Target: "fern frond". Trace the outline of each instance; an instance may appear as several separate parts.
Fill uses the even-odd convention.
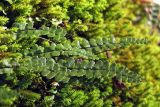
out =
[[[79,77],[83,77],[83,76],[87,78],[110,79],[115,76],[120,80],[124,82],[140,82],[140,77],[136,74],[132,72],[123,66],[118,64],[112,63],[111,63],[105,59],[93,60],[86,60],[75,58],[56,59],[50,58],[40,57],[36,56],[38,57],[29,57],[25,59],[22,60],[20,64],[16,62],[14,62],[14,66],[12,63],[12,65],[7,62],[4,63],[6,67],[1,67],[1,71],[3,71],[3,73],[15,70],[18,71],[26,71],[30,72],[39,73],[43,76],[47,77],[49,79],[55,78],[58,81],[68,82],[70,78],[74,76]],[[134,78],[132,77],[134,74]]]
[[[99,54],[107,51],[117,49],[124,48],[131,45],[138,44],[147,44],[148,40],[144,39],[128,38],[124,38],[118,39],[113,36],[107,37],[98,37],[90,39],[76,38],[72,41],[67,39],[65,30],[61,28],[55,27],[54,26],[50,27],[43,26],[39,29],[33,29],[33,21],[21,27],[23,28],[14,33],[16,34],[17,40],[14,44],[17,43],[21,43],[22,47],[17,52],[22,54],[23,58],[17,60],[12,58],[1,60],[0,65],[1,63],[0,74],[6,73],[7,74],[13,73],[13,71],[38,73],[45,77],[49,79],[55,78],[55,80],[59,81],[68,82],[70,78],[74,76],[79,77],[93,78],[104,79],[110,79],[115,76],[119,79],[124,82],[139,82],[140,77],[135,73],[132,72],[123,66],[112,62],[107,61],[107,59],[102,59]],[[134,74],[134,79],[133,77]]]

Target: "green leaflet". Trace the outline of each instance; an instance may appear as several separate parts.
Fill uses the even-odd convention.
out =
[[[87,70],[86,72],[86,76],[85,74],[86,78],[90,79],[93,78],[94,75],[92,74],[95,73],[91,70]],[[96,76],[96,78],[97,78],[97,77]]]
[[[72,50],[72,46],[71,46],[70,42],[65,42],[63,43],[64,49],[65,50]]]
[[[87,69],[88,67],[88,65],[89,61],[85,60],[79,63],[76,63],[80,66],[77,68],[83,69]]]
[[[77,75],[75,76],[79,77],[82,77],[86,75],[86,70],[82,69],[78,69],[80,70],[77,70]]]
[[[103,74],[101,73],[103,72],[99,70],[95,70],[94,72],[93,70],[93,74],[94,78],[101,78]],[[105,76],[106,74],[107,73],[104,74]]]
[[[95,66],[95,61],[90,61],[88,64],[88,68],[91,69]]]
[[[82,47],[83,47],[85,48],[90,47],[90,45],[88,41],[89,40],[83,39],[82,39],[81,43]]]
[[[101,53],[102,51],[100,47],[94,47],[93,50],[94,53]]]
[[[67,60],[66,67],[70,68],[74,68],[75,60],[74,58],[69,58],[71,59]]]
[[[60,64],[57,63],[55,64],[53,69],[55,70],[53,71],[59,71],[60,69]]]
[[[59,71],[57,75],[55,76],[55,80],[59,82],[59,81],[63,81],[66,80],[66,82],[70,81],[66,79],[68,74],[66,73],[68,72],[63,71]]]
[[[81,48],[80,41],[78,40],[76,40],[72,42],[72,46],[77,48]]]
[[[94,39],[90,39],[90,41],[89,41],[91,46],[97,46],[96,40]]]
[[[56,77],[56,75],[60,72],[58,71],[57,71],[53,69],[53,70],[46,75],[46,76],[48,79],[52,79],[52,78]]]
[[[102,61],[100,60],[96,62],[94,68],[97,69],[103,69],[103,65],[104,66]]]
[[[60,56],[61,52],[60,54],[60,51],[53,51],[52,53],[51,51],[51,56]]]
[[[97,38],[96,41],[98,45],[103,45],[103,38]]]
[[[116,70],[116,64],[114,63],[113,62],[110,66],[111,71],[115,72]]]
[[[54,43],[53,42],[50,46],[50,49],[51,51],[55,50],[56,44]]]
[[[48,73],[52,72],[48,70],[43,70],[41,73],[42,76],[46,76],[50,74]]]
[[[65,47],[61,44],[57,44],[55,48],[58,52],[58,50],[63,50],[64,48]]]

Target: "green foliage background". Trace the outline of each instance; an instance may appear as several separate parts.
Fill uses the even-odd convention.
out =
[[[144,107],[154,107],[159,106],[159,90],[160,86],[159,81],[159,73],[160,69],[159,62],[160,57],[159,53],[160,49],[157,43],[159,38],[155,32],[154,36],[150,36],[148,29],[145,25],[141,24],[145,22],[142,15],[142,21],[134,22],[137,16],[141,10],[138,5],[134,4],[130,1],[124,0],[35,0],[0,0],[0,7],[0,68],[0,94],[2,97],[0,100],[0,105],[13,106],[56,106],[54,107],[68,106],[81,107],[79,106],[94,107],[110,107],[114,106],[131,107],[135,106]],[[57,76],[50,75],[51,71],[46,71],[45,67],[53,67],[47,63],[45,58],[52,58],[52,60],[58,67],[53,68],[58,71],[60,67],[58,65],[59,63],[66,64],[68,68],[73,66],[72,60],[70,60],[70,56],[77,58],[85,64],[82,65],[83,69],[89,58],[92,61],[104,59],[111,62],[111,65],[114,65],[114,62],[121,63],[116,65],[112,70],[119,71],[120,64],[126,65],[128,69],[124,72],[128,75],[123,80],[124,83],[119,83],[119,81],[112,78],[114,74],[109,75],[109,78],[105,78],[98,72],[95,77],[100,77],[98,78],[94,78],[93,74],[88,72],[84,72],[67,74],[68,78],[62,78],[66,73],[62,72]],[[125,37],[147,38],[152,42],[148,45],[132,46],[129,48],[125,48],[125,46],[144,43],[145,41],[139,41],[135,39],[125,39]],[[99,54],[95,53],[106,50],[106,47],[99,47],[107,42],[101,42],[101,38],[108,38],[109,44],[109,54],[113,53],[112,57],[106,57],[107,52],[103,52]],[[141,74],[139,75],[145,79],[139,83],[135,83],[136,78],[133,78],[131,83],[127,78],[136,76],[134,74]],[[120,46],[126,49],[117,49],[118,45],[114,45],[112,36],[117,38],[115,39],[120,41]],[[31,57],[40,53],[45,53],[53,49],[55,53],[47,54],[43,54],[35,58]],[[40,66],[37,61],[48,65],[46,66]],[[86,49],[89,47],[95,45],[96,48]],[[36,64],[31,68],[30,62]],[[126,73],[130,70],[135,71],[131,73]],[[98,66],[98,69],[104,67],[104,66]],[[58,82],[60,86],[54,86]],[[71,50],[67,53],[65,49]],[[121,74],[116,72],[118,77]],[[61,60],[58,58],[60,57],[64,58]],[[67,58],[69,55],[69,61]],[[19,69],[19,64],[21,65]]]

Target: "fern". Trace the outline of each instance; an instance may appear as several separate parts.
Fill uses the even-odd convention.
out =
[[[122,65],[116,63],[106,58],[106,51],[116,51],[123,48],[137,44],[145,44],[149,42],[145,39],[127,38],[115,38],[118,36],[130,36],[133,30],[127,27],[131,21],[122,18],[126,16],[123,4],[125,0],[99,0],[101,1],[93,0],[82,0],[78,1],[74,0],[11,0],[1,0],[0,5],[0,79],[0,92],[1,96],[4,96],[0,102],[2,106],[6,104],[16,106],[53,106],[54,100],[59,98],[58,93],[56,94],[53,90],[60,91],[66,85],[74,85],[69,83],[74,79],[78,81],[80,79],[84,80],[87,88],[83,91],[78,91],[73,94],[71,99],[76,99],[72,102],[77,106],[82,105],[88,97],[91,101],[88,104],[88,106],[97,105],[97,106],[108,105],[112,105],[113,100],[104,97],[100,97],[100,90],[105,89],[106,84],[102,84],[104,87],[99,86],[97,90],[92,90],[86,83],[93,84],[97,87],[101,81],[109,82],[110,88],[116,87],[114,82],[113,87],[111,81],[116,82],[110,78],[116,77],[119,84],[124,85],[120,82],[129,82],[133,83],[141,81],[141,76],[136,73],[131,71]],[[60,86],[58,89],[52,83],[55,82],[59,82]],[[79,99],[74,98],[76,96],[83,100],[78,105]],[[111,96],[112,92],[108,93],[108,89],[106,91],[107,96]],[[84,96],[86,92],[92,92],[84,98]],[[68,101],[63,98],[64,103]],[[91,82],[88,80],[94,80]],[[119,90],[123,91],[125,90],[121,89]],[[103,100],[105,101],[103,105]]]
[[[13,65],[9,65],[7,64],[9,61],[6,63],[5,64],[9,66],[0,70],[2,71],[0,72],[7,73],[12,73],[14,69],[15,70],[20,72],[25,71],[37,73],[41,73],[41,74],[49,79],[55,78],[58,81],[68,82],[71,77],[73,76],[80,77],[84,76],[88,78],[88,79],[93,78],[110,79],[115,76],[122,81],[125,82],[129,81],[130,82],[139,82],[140,77],[134,73],[129,71],[128,69],[123,66],[118,65],[114,63],[109,63],[106,59],[94,60],[89,60],[77,61],[80,59],[74,58],[58,59],[56,60],[52,58],[38,57],[32,58],[34,57],[28,57],[21,62],[21,64]],[[15,61],[14,64],[16,63]],[[134,79],[133,77],[134,75]]]
[[[37,30],[33,28],[33,22],[30,22],[21,29],[16,32],[17,41],[12,44],[16,44],[21,43],[22,47],[21,49],[15,51],[23,55],[23,59],[15,59],[11,58],[9,59],[5,59],[1,61],[1,74],[6,73],[13,73],[13,71],[20,71],[38,73],[45,77],[49,79],[55,78],[55,80],[59,81],[68,82],[70,78],[74,76],[79,77],[85,76],[85,77],[89,78],[110,79],[115,76],[122,81],[129,82],[139,82],[140,77],[123,66],[107,61],[107,59],[100,57],[100,54],[105,52],[108,50],[112,50],[126,47],[130,45],[137,44],[145,44],[149,42],[145,39],[125,38],[117,39],[113,36],[107,37],[99,37],[93,38],[88,40],[83,38],[76,38],[72,41],[68,40],[66,36],[66,32],[64,29],[55,27],[53,26],[49,28],[49,27],[44,26]],[[39,39],[42,41],[38,44]],[[42,36],[45,35],[45,38]]]

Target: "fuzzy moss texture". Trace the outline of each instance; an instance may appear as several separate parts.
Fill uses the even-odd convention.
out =
[[[112,0],[102,0],[98,1],[94,0],[44,0],[46,1],[40,0],[35,1],[31,0],[5,0],[0,2],[1,10],[0,9],[2,16],[0,17],[1,21],[1,25],[3,25],[7,23],[7,27],[12,27],[13,23],[19,22],[22,23],[26,23],[28,17],[37,18],[35,17],[41,18],[38,20],[43,20],[41,24],[49,22],[54,18],[61,20],[66,24],[67,28],[72,34],[72,36],[82,36],[86,37],[99,36],[103,36],[110,35],[114,33],[118,33],[116,28],[117,28],[118,23],[120,23],[121,19],[126,16],[126,12],[124,0],[118,0],[120,1]]]
[[[140,47],[132,47],[128,49],[123,50],[120,54],[121,54],[117,61],[122,63],[128,66],[130,69],[135,70],[142,74],[146,79],[147,80],[142,83],[133,88],[133,89],[135,93],[135,97],[137,100],[137,106],[143,107],[144,106],[150,107],[159,106],[160,102],[159,91],[158,91],[160,88],[159,77],[159,73],[160,69],[159,62],[160,55],[159,54],[160,50],[159,43],[160,38],[159,36],[159,32],[153,32],[153,29],[152,29],[146,24],[147,20],[147,18],[144,13],[145,13],[143,5],[133,5],[133,2],[130,3],[132,4],[128,6],[128,8],[130,12],[131,19],[135,20],[138,15],[139,19],[134,22],[134,27],[131,27],[136,31],[132,34],[136,37],[145,37],[151,40],[152,42],[144,48]]]
[[[4,96],[0,100],[0,106],[7,106],[32,107],[36,106],[49,107],[51,106],[56,107],[116,107],[132,107],[136,106],[141,107],[158,107],[160,101],[159,94],[159,73],[160,69],[159,62],[159,55],[160,48],[155,44],[159,38],[157,37],[150,37],[145,27],[138,24],[134,25],[133,21],[136,17],[134,13],[137,11],[137,6],[126,0],[0,0],[0,64],[3,60],[4,65],[10,65],[7,61],[10,57],[18,59],[18,60],[24,57],[28,53],[29,48],[26,44],[33,45],[34,49],[37,48],[39,53],[45,49],[43,47],[49,47],[51,43],[47,41],[43,41],[39,47],[34,46],[37,42],[33,33],[27,32],[31,37],[27,38],[27,40],[22,40],[15,42],[17,38],[13,32],[24,30],[26,25],[30,27],[28,21],[34,21],[34,25],[30,28],[38,29],[44,26],[51,27],[54,25],[63,28],[67,31],[66,37],[71,41],[74,41],[82,37],[87,39],[99,37],[108,37],[113,35],[118,38],[127,37],[147,38],[153,41],[153,44],[147,45],[144,49],[144,46],[135,46],[121,50],[118,49],[114,51],[112,58],[108,58],[107,60],[115,61],[125,65],[131,70],[135,71],[146,79],[138,84],[132,83],[134,84],[129,83],[125,84],[113,78],[108,80],[88,78],[84,77],[77,77],[73,76],[68,83],[59,82],[60,87],[55,87],[56,82],[54,79],[50,80],[47,79],[38,74],[33,73],[31,69],[29,72],[22,67],[18,72],[12,73],[8,73],[7,69],[5,71],[0,71],[0,92],[0,96]],[[56,48],[61,50],[62,46],[61,44]],[[103,53],[98,56],[105,57]],[[54,53],[55,57],[60,53]],[[88,45],[86,41],[84,46]],[[61,22],[60,24],[54,20]],[[45,71],[44,75],[46,75]]]

